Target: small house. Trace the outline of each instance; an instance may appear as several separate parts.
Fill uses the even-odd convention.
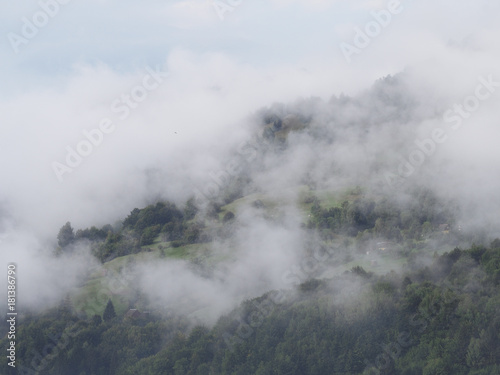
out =
[[[135,319],[148,318],[150,314],[148,313],[150,312],[140,312],[139,310],[135,309],[130,309],[125,313],[124,318],[127,319]]]

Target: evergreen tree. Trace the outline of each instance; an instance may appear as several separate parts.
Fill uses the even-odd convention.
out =
[[[60,230],[57,237],[58,241],[58,245],[62,248],[66,247],[67,246],[73,242],[75,238],[74,232],[70,222],[67,222]]]
[[[184,216],[186,220],[190,220],[194,218],[196,215],[198,211],[198,209],[195,203],[195,199],[194,198],[190,198],[186,203],[184,210]]]
[[[113,303],[112,302],[110,298],[107,303],[106,307],[103,313],[103,319],[105,322],[109,322],[110,321],[116,317],[116,315]]]

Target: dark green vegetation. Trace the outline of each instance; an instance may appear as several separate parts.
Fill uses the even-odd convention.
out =
[[[199,214],[194,202],[190,199],[181,209],[171,202],[160,202],[141,209],[135,208],[123,221],[121,227],[107,225],[100,229],[94,227],[75,231],[68,222],[59,231],[59,253],[72,251],[78,244],[85,243],[89,244],[94,255],[103,262],[103,269],[94,273],[73,299],[75,309],[79,312],[83,311],[89,317],[103,310],[108,299],[112,299],[118,312],[124,313],[127,306],[139,304],[148,309],[149,307],[139,301],[135,291],[120,286],[120,293],[110,293],[106,287],[110,275],[118,275],[129,266],[150,259],[182,259],[188,261],[208,274],[215,263],[225,259],[211,256],[210,246],[213,239],[225,240],[231,237],[240,207],[253,206],[271,220],[279,219],[281,202],[274,201],[261,194],[253,194],[235,200],[225,205],[217,202],[211,202],[205,215]],[[334,249],[334,257],[328,263],[336,273],[357,266],[382,274],[404,264],[407,258],[425,253],[443,252],[468,242],[455,225],[453,211],[448,204],[441,203],[429,191],[416,189],[409,193],[413,205],[399,203],[380,196],[368,196],[358,187],[338,194],[302,188],[297,202],[291,202],[297,205],[303,213],[303,230],[310,235],[320,237],[320,247]],[[441,223],[446,223],[447,231],[440,230]],[[373,256],[382,258],[383,262],[373,261]]]
[[[338,195],[338,201],[332,196],[309,190],[296,204],[305,212],[303,220],[308,230],[316,231],[326,242],[341,236],[355,238],[359,249],[365,245],[369,240],[384,239],[400,244],[407,250],[421,248],[427,239],[438,238],[440,234],[451,234],[456,241],[466,240],[454,222],[455,213],[451,204],[440,202],[429,190],[415,189],[407,194],[413,204],[402,204],[384,197],[364,195],[360,188],[355,188],[346,193]],[[70,223],[66,223],[58,233],[59,252],[70,251],[78,242],[90,242],[95,256],[103,262],[108,262],[117,257],[148,251],[183,247],[191,244],[211,242],[215,238],[226,237],[231,234],[225,233],[224,226],[231,225],[239,206],[248,204],[268,211],[270,217],[277,215],[280,202],[267,201],[259,194],[234,200],[225,205],[211,201],[205,216],[197,216],[198,209],[191,198],[182,211],[172,202],[159,202],[141,209],[135,208],[123,221],[119,229],[107,224],[100,229],[95,227],[74,231]]]
[[[366,129],[388,121],[404,122],[413,118],[411,100],[383,87],[395,88],[397,80],[389,79],[375,87],[382,101],[406,104],[387,107],[387,111],[366,111],[354,100],[343,97],[331,101],[334,126],[314,124],[314,105],[324,105],[312,99],[298,113],[282,113],[278,110],[264,110],[261,136],[240,148],[231,161],[240,172],[220,177],[220,192],[197,207],[194,198],[184,203],[156,202],[143,208],[135,208],[118,224],[74,230],[68,221],[57,234],[57,256],[79,251],[81,245],[88,246],[100,264],[58,308],[40,313],[19,315],[17,341],[18,374],[63,375],[157,375],[285,374],[290,375],[384,374],[425,375],[488,375],[500,373],[500,240],[493,240],[481,231],[462,228],[458,203],[446,201],[407,178],[393,192],[368,180],[366,189],[347,185],[334,192],[309,175],[300,176],[298,186],[285,186],[290,190],[264,193],[252,179],[254,171],[264,171],[270,160],[277,163],[285,161],[291,133],[301,134],[314,145],[334,149],[335,139],[343,140],[343,130],[359,131],[359,141],[364,139]],[[305,260],[317,259],[312,265],[306,262],[282,276],[289,286],[284,290],[275,290],[243,303],[209,327],[195,325],[189,314],[178,316],[173,307],[154,305],[135,282],[126,279],[136,265],[182,262],[200,278],[208,280],[238,257],[238,243],[235,234],[245,229],[242,212],[258,219],[273,231],[286,221],[287,207],[299,218],[292,229],[305,241],[299,257]],[[366,160],[374,170],[382,171],[384,156]],[[7,324],[2,322],[0,347],[7,348]],[[323,177],[343,176],[333,162]],[[347,120],[350,112],[360,112],[359,125]],[[175,305],[196,304],[182,298],[175,299]],[[0,360],[1,369],[8,369],[4,355]],[[205,306],[193,306],[201,315]]]
[[[317,279],[312,274],[308,280],[288,274],[294,286],[287,290],[274,291],[244,303],[228,315],[220,317],[214,327],[192,326],[188,319],[159,312],[145,312],[147,305],[132,290],[106,295],[95,304],[96,296],[105,289],[104,277],[93,275],[76,296],[66,298],[58,308],[38,315],[26,314],[20,318],[17,356],[20,374],[102,375],[107,374],[172,374],[176,375],[229,374],[426,374],[494,374],[499,372],[500,345],[500,240],[496,240],[488,247],[476,246],[464,251],[457,248],[443,254],[442,248],[472,240],[463,235],[454,221],[454,210],[452,204],[439,202],[428,190],[415,189],[408,194],[414,204],[401,203],[378,196],[366,194],[359,187],[339,194],[304,190],[296,204],[303,210],[303,231],[319,238],[320,248],[328,250],[332,258],[323,262],[321,270],[332,268],[336,276]],[[211,202],[207,215],[201,215],[191,199],[182,209],[169,202],[160,202],[131,212],[119,227],[109,225],[74,231],[69,222],[58,233],[58,254],[72,251],[81,243],[89,244],[95,256],[103,262],[104,273],[117,272],[132,264],[152,257],[161,261],[179,258],[206,265],[211,262],[198,256],[212,240],[229,236],[240,205],[251,205],[272,217],[279,216],[279,204],[259,194],[239,198],[226,204]],[[366,252],[378,253],[380,260],[402,268],[402,274],[397,274],[388,267],[367,262]],[[6,358],[2,358],[0,366],[7,369]],[[5,337],[0,344],[5,347],[8,341]],[[2,330],[9,328],[3,323]]]
[[[196,243],[202,240],[200,236],[203,225],[198,222],[191,220],[196,216],[197,209],[194,205],[192,200],[189,200],[182,211],[174,204],[169,202],[159,202],[142,209],[135,208],[117,230],[110,225],[106,225],[99,229],[95,227],[74,231],[70,223],[66,223],[60,230],[58,236],[59,252],[71,251],[74,246],[80,242],[90,242],[93,254],[102,262],[106,262],[118,257],[138,253],[144,250],[146,246],[151,245],[157,240],[168,243],[173,247]]]
[[[188,330],[188,324],[178,317],[163,318],[147,315],[113,317],[111,302],[102,317],[97,315],[87,320],[73,315],[71,304],[66,299],[59,308],[37,316],[24,316],[18,332],[18,370],[17,374],[134,374],[249,374],[416,374],[481,374],[488,375],[500,373],[500,331],[500,241],[496,240],[489,248],[476,246],[464,251],[457,249],[436,258],[426,267],[411,264],[402,276],[394,273],[377,276],[359,267],[332,279],[307,281],[288,291],[275,291],[244,303],[230,314],[222,317],[212,329],[199,326]],[[3,355],[0,365],[3,369],[8,369]],[[8,340],[2,339],[1,346],[6,348]]]

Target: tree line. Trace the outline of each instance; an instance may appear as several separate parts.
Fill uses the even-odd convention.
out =
[[[230,374],[315,375],[375,374],[430,375],[446,374],[469,375],[490,375],[500,372],[500,240],[495,240],[489,247],[475,246],[466,250],[456,249],[434,259],[428,266],[408,265],[404,273],[378,276],[357,267],[335,278],[323,280],[310,280],[300,285],[279,303],[271,303],[265,312],[260,308],[271,293],[244,302],[236,309],[224,316],[211,328],[202,326],[191,327],[183,317],[167,317],[153,316],[131,319],[115,315],[110,301],[101,315],[84,320],[76,316],[67,302],[47,313],[24,317],[19,327],[18,358],[21,373],[95,375],[119,374],[128,375],[152,375],[163,374],[186,375]],[[33,368],[44,356],[49,356],[68,324],[79,329],[76,334],[66,339],[68,343],[35,372]],[[233,340],[243,323],[253,326],[250,334],[241,334],[238,340]],[[1,368],[8,369],[5,355],[0,361]],[[0,345],[6,348],[8,339],[4,338]],[[7,327],[2,323],[1,330],[6,332]]]

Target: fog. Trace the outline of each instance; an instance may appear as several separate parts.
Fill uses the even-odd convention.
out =
[[[497,146],[500,90],[498,5],[485,0],[463,5],[450,1],[401,2],[402,12],[392,15],[390,24],[347,62],[340,43],[353,43],[356,27],[363,29],[373,18],[370,12],[388,8],[384,1],[275,1],[243,2],[221,19],[208,1],[144,2],[140,3],[108,1],[69,2],[16,54],[6,37],[0,48],[2,86],[0,90],[0,166],[1,264],[18,263],[19,299],[28,308],[47,307],[74,290],[98,264],[84,247],[74,254],[58,258],[53,256],[58,229],[69,220],[76,229],[102,225],[124,219],[132,209],[164,198],[180,204],[202,191],[232,162],[240,164],[252,183],[246,189],[281,201],[283,213],[272,219],[246,204],[237,215],[232,241],[215,241],[211,251],[232,255],[207,278],[180,261],[141,265],[137,282],[145,293],[166,309],[183,299],[197,302],[210,321],[242,300],[275,288],[291,287],[284,276],[305,254],[303,220],[297,208],[298,187],[307,183],[323,190],[338,190],[358,185],[402,200],[408,186],[418,185],[432,189],[438,196],[460,202],[460,222],[469,230],[486,229],[492,237],[498,235],[500,173],[500,152]],[[310,122],[306,129],[290,133],[283,151],[253,146],[262,140],[263,121],[262,112],[301,116]],[[15,5],[0,16],[2,34],[21,33],[22,17],[32,17],[39,4]],[[75,167],[68,166],[68,155],[97,128],[102,136],[85,156],[75,159]],[[435,128],[443,129],[433,150],[416,154],[417,142],[433,138]],[[450,121],[457,104],[474,109]]]

